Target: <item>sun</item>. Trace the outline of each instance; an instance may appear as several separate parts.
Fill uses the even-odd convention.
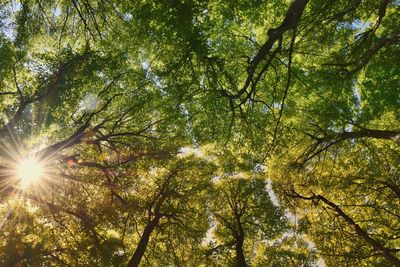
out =
[[[21,186],[25,188],[34,184],[38,182],[42,177],[44,173],[44,168],[42,164],[38,161],[34,159],[25,159],[20,162],[19,163],[17,167],[17,175],[20,180]]]

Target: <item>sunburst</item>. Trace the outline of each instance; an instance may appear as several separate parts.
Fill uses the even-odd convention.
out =
[[[17,166],[16,171],[17,176],[20,181],[20,184],[22,188],[27,188],[40,182],[44,175],[44,167],[42,163],[37,160],[33,158],[27,158],[20,161]]]

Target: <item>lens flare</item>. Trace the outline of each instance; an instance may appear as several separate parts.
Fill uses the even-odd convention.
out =
[[[40,180],[44,173],[44,169],[41,163],[34,159],[24,159],[18,164],[17,171],[17,175],[20,180],[21,185],[24,189],[25,188],[37,183]]]

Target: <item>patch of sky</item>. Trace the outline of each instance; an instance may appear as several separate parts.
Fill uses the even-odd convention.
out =
[[[265,189],[267,192],[274,206],[279,207],[280,207],[280,204],[278,199],[272,187],[272,180],[268,178],[267,180],[267,184]]]
[[[101,78],[105,78],[105,75],[103,71],[98,71],[97,74],[97,76]]]
[[[59,7],[55,7],[57,8],[54,8],[54,13],[53,14],[55,18],[59,17],[61,14],[61,9]]]
[[[143,69],[144,69],[146,76],[147,79],[151,80],[155,87],[159,89],[163,95],[166,95],[168,93],[164,90],[163,89],[165,86],[162,82],[161,78],[152,72],[150,64],[148,61],[144,60],[141,64]]]
[[[123,248],[120,248],[113,253],[116,257],[117,256],[121,257],[125,255],[125,252]]]
[[[358,114],[360,112],[361,108],[360,104],[361,102],[360,88],[357,85],[357,81],[353,81],[352,89],[353,93],[354,104],[354,108]]]
[[[356,19],[352,22],[343,22],[339,23],[337,27],[338,29],[342,28],[354,30],[356,31],[356,38],[360,38],[365,31],[371,26],[371,22],[367,21],[364,22],[359,19]]]
[[[185,131],[191,135],[192,133],[192,123],[190,117],[190,113],[187,107],[183,104],[182,104],[178,106],[180,107],[179,108],[181,112],[181,113],[185,118],[186,122],[185,127]]]
[[[262,106],[261,113],[266,114],[270,111],[269,110],[268,106],[265,105],[263,108]]]
[[[272,183],[273,185],[273,183],[271,179],[267,178],[267,184],[265,189],[267,192],[274,206],[279,207],[281,207],[280,203],[273,189]],[[286,209],[285,208],[284,214],[287,219],[290,223],[292,225],[296,227],[297,229],[298,223],[298,215]],[[316,247],[314,243],[307,237],[308,236],[303,234],[298,236],[308,244],[306,245],[312,250],[316,250]],[[290,230],[289,231],[283,234],[283,235],[280,239],[282,239],[288,236],[295,235],[297,235],[297,231]],[[316,266],[320,267],[325,266],[323,259],[319,257],[317,261]],[[275,242],[270,241],[272,242],[267,242],[271,244],[270,245]],[[277,240],[274,241],[279,241],[279,239]]]
[[[266,166],[265,164],[261,164],[257,163],[254,168],[254,172],[257,173],[261,172],[262,173],[266,171]]]
[[[282,105],[282,103],[273,103],[273,108],[276,109],[281,109]],[[285,107],[285,105],[282,106]]]
[[[188,147],[181,147],[178,152],[178,156],[181,157],[185,157],[190,155],[194,155],[198,157],[203,158],[204,156],[203,152],[198,148]]]
[[[212,39],[208,38],[207,37],[206,43],[208,47],[212,47],[213,46],[213,42]]]
[[[215,217],[211,214],[207,217],[209,217],[210,224],[211,226],[208,230],[205,237],[203,238],[202,243],[204,245],[208,245],[208,244],[217,242],[218,241],[214,238],[214,234],[213,234],[217,228],[216,223]]]
[[[211,179],[213,183],[217,183],[221,178],[221,176],[217,175],[216,175],[211,178]]]
[[[352,22],[342,22],[338,23],[337,28],[342,28],[356,30],[356,29],[360,29],[364,28],[363,23],[358,19],[357,19]]]
[[[200,86],[204,86],[205,85],[206,75],[204,74],[202,74],[200,78]]]
[[[28,59],[30,60],[23,63],[24,67],[31,71],[32,73],[41,75],[42,76],[50,75],[52,73],[50,67],[42,62],[34,60],[33,59],[32,55],[28,55]]]
[[[182,114],[187,118],[189,117],[189,111],[187,107],[183,104],[182,104],[179,106]]]
[[[256,34],[256,33],[253,26],[251,26],[250,29],[250,33],[249,40],[253,43],[255,43],[257,41]]]
[[[80,110],[83,110],[91,112],[95,111],[99,104],[99,100],[98,99],[95,95],[91,93],[87,93],[84,97],[80,104]]]
[[[3,35],[10,41],[14,41],[16,37],[15,31],[16,25],[14,20],[15,18],[14,14],[21,10],[21,5],[19,2],[15,1],[11,1],[1,6],[0,7],[0,30]]]
[[[358,30],[358,32],[364,32],[371,24],[371,23],[367,21],[368,22],[362,22],[362,21],[358,19],[354,21],[353,20],[352,27],[352,28]]]
[[[361,110],[361,100],[360,89],[357,85],[357,81],[353,79],[352,83],[353,101],[353,109],[355,112],[355,117],[351,119],[355,121],[357,120],[356,116],[360,114]],[[353,129],[353,124],[350,123],[346,126],[345,131],[347,132],[351,132]],[[353,143],[356,141],[354,140],[350,140],[351,143]]]
[[[345,129],[346,132],[351,132],[353,128],[353,124],[348,124]],[[353,143],[354,141],[354,139],[351,139],[350,142]]]
[[[131,21],[133,17],[132,14],[128,13],[125,13],[123,16],[124,21],[129,22]]]
[[[142,61],[141,63],[142,67],[146,72],[146,76],[150,70],[150,63],[147,61]]]

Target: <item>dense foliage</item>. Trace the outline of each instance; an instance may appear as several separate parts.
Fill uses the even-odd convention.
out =
[[[333,1],[311,0],[278,1],[248,0],[165,1],[59,0],[1,0],[0,8],[0,266],[220,266],[400,266],[400,5],[398,0]],[[40,180],[25,187],[15,170],[25,158],[35,159],[43,165],[45,171]]]

